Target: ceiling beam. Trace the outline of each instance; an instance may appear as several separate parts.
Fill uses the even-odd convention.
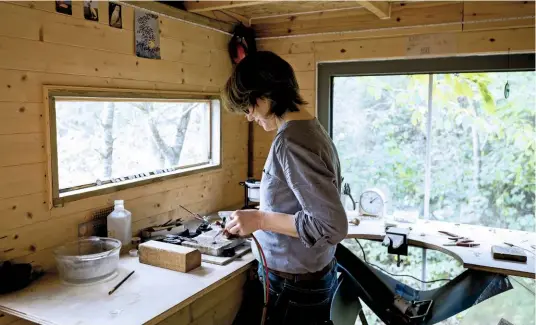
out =
[[[192,13],[182,10],[177,9],[173,7],[154,1],[139,1],[127,0],[123,2],[129,5],[149,10],[158,13],[168,15],[168,16],[195,23],[201,25],[220,30],[228,33],[232,33],[234,24],[212,19],[198,14]]]
[[[390,19],[391,11],[391,4],[387,1],[356,1],[360,4],[366,9],[374,14],[381,19]]]
[[[252,6],[262,4],[266,4],[267,1],[201,1],[185,1],[184,4],[186,8],[189,12],[193,12],[196,13],[208,11],[235,8],[241,7]]]

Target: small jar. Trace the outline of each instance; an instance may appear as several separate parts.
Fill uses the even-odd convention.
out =
[[[138,249],[138,247],[141,242],[141,238],[139,237],[132,237],[131,243],[133,248],[136,249]]]

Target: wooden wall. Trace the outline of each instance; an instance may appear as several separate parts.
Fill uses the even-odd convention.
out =
[[[230,74],[231,66],[226,49],[229,37],[224,34],[160,16],[161,50],[162,61],[137,58],[134,53],[133,8],[123,6],[123,30],[108,26],[108,1],[99,2],[99,22],[84,20],[81,1],[73,2],[72,16],[56,13],[54,1],[0,2],[0,260],[11,260],[39,264],[48,269],[53,268],[52,250],[56,246],[76,238],[79,224],[90,219],[94,210],[113,205],[113,199],[125,199],[126,208],[133,213],[133,231],[177,217],[186,217],[186,212],[179,210],[179,203],[201,214],[241,203],[244,194],[238,183],[247,176],[247,124],[244,118],[226,113],[222,115],[223,144],[222,168],[208,172],[129,189],[109,195],[98,196],[69,203],[62,207],[49,210],[47,202],[44,110],[42,88],[44,84],[75,86],[102,87],[159,90],[217,92]]]
[[[295,70],[302,94],[309,103],[306,108],[311,114],[316,115],[316,70],[318,62],[396,59],[421,57],[496,54],[500,53],[535,52],[534,12],[535,1],[503,1],[499,2],[481,1],[453,2],[397,2],[392,4],[392,14],[389,20],[376,19],[374,23],[367,18],[366,22],[358,19],[350,23],[348,15],[342,22],[340,16],[328,20],[324,14],[322,20],[299,16],[286,18],[279,22],[287,24],[291,35],[329,31],[330,20],[336,27],[345,22],[353,30],[363,30],[349,33],[338,33],[260,40],[258,44],[259,49],[272,51],[281,56],[291,64]],[[254,165],[255,177],[261,177],[262,170],[274,133],[266,133],[256,125],[254,135]],[[420,35],[430,35],[445,44],[434,49],[430,55],[413,55],[408,48],[412,38]],[[280,25],[270,20],[269,24],[254,26],[267,29],[258,31],[260,35],[277,35]],[[438,24],[435,26],[426,26],[422,24]]]

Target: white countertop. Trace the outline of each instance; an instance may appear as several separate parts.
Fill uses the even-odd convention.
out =
[[[254,259],[253,254],[249,253],[225,266],[203,263],[201,267],[186,273],[182,273],[138,263],[138,257],[121,257],[118,275],[113,279],[104,283],[87,286],[75,286],[62,283],[56,274],[49,274],[22,290],[14,293],[0,296],[0,311],[42,324],[65,325],[112,324],[117,325],[156,324],[179,310],[201,296],[223,284],[247,268]],[[530,245],[536,244],[536,234],[524,232],[469,225],[461,225],[432,221],[419,220],[416,224],[400,225],[412,227],[409,237],[409,244],[438,250],[451,255],[463,262],[465,267],[512,275],[534,278],[534,255],[528,254],[528,263],[520,263],[494,260],[491,256],[490,246],[507,241],[531,250]],[[358,226],[350,226],[347,238],[357,238],[381,240],[385,232],[383,220],[365,220]],[[438,233],[437,230],[444,230],[475,239],[481,246],[472,248],[442,246],[448,241],[447,236]],[[111,297],[108,292],[132,270],[137,270]],[[348,213],[349,218],[353,217],[355,213]]]
[[[7,313],[41,324],[67,325],[110,324],[117,325],[154,324],[166,318],[206,293],[223,284],[247,268],[254,259],[250,253],[224,266],[202,263],[202,266],[187,273],[182,273],[139,263],[138,258],[125,256],[120,258],[118,273],[116,277],[103,283],[85,286],[64,284],[56,274],[48,274],[21,291],[0,296],[0,310]],[[137,271],[111,295],[107,293],[132,270]]]
[[[408,242],[410,246],[422,247],[443,252],[459,260],[465,268],[531,278],[535,278],[535,251],[530,245],[536,245],[536,233],[505,229],[491,228],[477,225],[459,224],[419,219],[414,223],[397,223],[400,228],[412,228],[408,236]],[[383,240],[385,233],[385,224],[383,219],[374,220],[369,218],[362,221],[358,226],[350,225],[347,238],[358,238],[374,240]],[[504,241],[529,250],[526,263],[501,260],[494,259],[491,251],[492,245],[500,245],[505,246]],[[481,245],[474,247],[442,246],[446,243],[453,243],[448,238],[449,236],[439,233],[440,230],[450,232],[461,236],[468,237]],[[350,220],[359,214],[355,211],[346,211]]]

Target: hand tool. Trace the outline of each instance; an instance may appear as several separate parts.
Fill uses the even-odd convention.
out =
[[[179,205],[180,207],[189,213],[195,218],[201,221],[206,222],[204,218],[199,215],[200,214],[194,213],[192,212],[183,206],[181,205]]]
[[[218,231],[217,232],[214,236],[213,239],[213,244],[216,244],[216,239],[220,234],[224,232],[224,230],[222,229]]]
[[[476,247],[480,245],[479,243],[465,242],[457,242],[453,243],[447,243],[442,245],[445,246],[452,246],[469,247]]]
[[[474,240],[472,240],[466,237],[450,237],[449,240],[453,240],[455,242],[461,243],[465,243],[474,242]]]
[[[516,247],[526,251],[534,255],[536,255],[533,251],[529,250],[517,245],[510,243],[504,242],[505,245],[512,247]]]
[[[451,237],[461,237],[457,235],[446,231],[437,231],[440,233],[447,235]]]
[[[470,247],[475,247],[480,245],[479,243],[475,243],[473,239],[467,238],[469,237],[460,236],[456,234],[445,231],[437,231],[440,233],[447,235],[449,240],[453,240],[455,242],[451,243],[447,243],[442,245],[445,246],[451,246]]]
[[[109,295],[113,294],[131,275],[136,271],[134,270],[130,273],[120,282],[111,290],[109,291]]]

